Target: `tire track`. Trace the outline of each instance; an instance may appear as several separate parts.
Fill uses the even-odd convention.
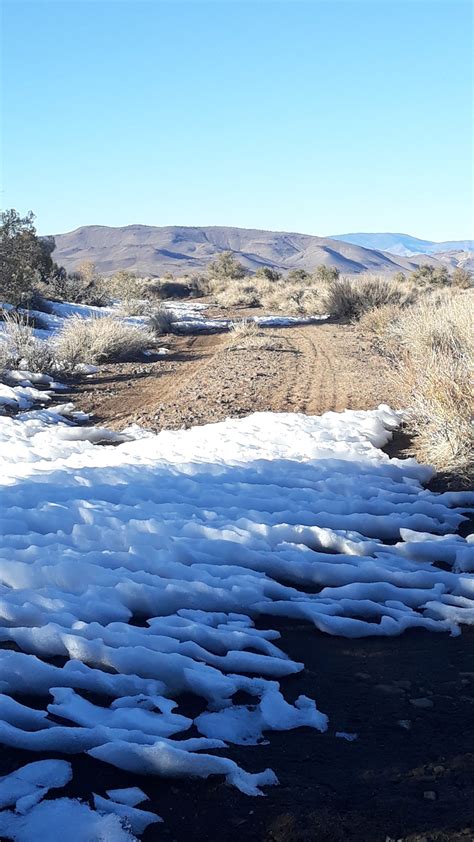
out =
[[[325,326],[311,326],[295,329],[293,336],[293,345],[298,354],[295,375],[289,383],[287,397],[287,407],[289,411],[293,410],[310,414],[319,414],[325,411],[336,409],[338,403],[344,402],[344,397],[337,394],[335,370],[331,358],[331,354],[327,346],[328,342],[327,335],[324,330]]]

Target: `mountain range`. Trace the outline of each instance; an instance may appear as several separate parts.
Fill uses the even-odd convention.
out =
[[[340,235],[331,235],[331,239],[342,241],[372,249],[381,250],[395,255],[408,256],[422,254],[434,254],[455,251],[474,251],[474,240],[448,241],[438,242],[416,238],[410,235],[398,233],[349,233]]]
[[[224,251],[230,251],[251,271],[267,266],[283,271],[301,268],[312,272],[318,265],[335,266],[343,273],[351,275],[369,271],[389,275],[399,271],[411,271],[422,263],[443,264],[454,267],[472,259],[464,247],[468,242],[438,244],[398,234],[351,234],[325,238],[304,234],[215,226],[202,227],[129,225],[122,227],[112,227],[93,225],[79,228],[71,232],[54,235],[56,247],[52,258],[70,271],[77,270],[83,261],[92,261],[100,273],[109,274],[120,269],[128,269],[142,276],[157,277],[169,271],[176,276],[204,271],[211,260]],[[422,244],[426,250],[430,246],[446,246],[446,250],[402,254],[393,249],[408,248],[412,243]],[[356,238],[363,239],[361,243],[351,241]]]

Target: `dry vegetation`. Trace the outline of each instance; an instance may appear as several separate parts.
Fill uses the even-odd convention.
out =
[[[358,321],[365,314],[383,307],[396,306],[405,306],[414,301],[416,297],[416,289],[407,282],[401,283],[388,279],[373,276],[367,276],[356,279],[342,277],[329,282],[324,296],[324,300],[327,312],[336,318],[343,320]]]
[[[62,369],[72,371],[81,363],[101,363],[109,360],[120,361],[135,358],[154,345],[155,339],[151,332],[146,330],[139,326],[131,325],[111,316],[97,317],[88,319],[77,316],[72,316],[64,322],[63,326],[54,341],[54,351],[58,366]]]
[[[161,336],[173,333],[173,319],[170,311],[163,306],[159,306],[151,311],[149,314],[148,323],[149,328],[155,336]]]
[[[3,336],[0,345],[0,372],[9,369],[19,369],[41,373],[50,371],[54,366],[53,354],[50,344],[36,338],[32,327],[28,322],[28,316],[22,315],[16,311],[3,312]]]
[[[408,407],[408,422],[411,429],[416,432],[421,454],[440,468],[455,468],[460,471],[472,471],[474,453],[473,420],[474,396],[473,390],[474,348],[473,314],[474,310],[474,290],[447,289],[425,296],[411,307],[386,305],[365,315],[361,321],[362,328],[371,333],[379,350],[390,356],[394,373],[394,384],[399,403]]]
[[[324,310],[323,292],[324,288],[322,284],[316,280],[309,280],[306,284],[281,278],[271,281],[263,276],[256,275],[250,278],[240,279],[232,279],[226,282],[215,281],[207,285],[208,294],[212,295],[218,305],[227,308],[237,307],[248,308],[253,307],[289,315],[297,315],[308,316],[322,314]]]

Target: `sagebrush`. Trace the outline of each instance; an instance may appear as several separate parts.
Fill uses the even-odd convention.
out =
[[[1,364],[2,368],[22,369],[37,373],[46,373],[54,370],[54,353],[50,343],[36,337],[33,329],[28,320],[28,315],[13,311],[3,313],[3,325],[1,345]]]
[[[89,363],[93,364],[110,361],[122,361],[136,358],[146,350],[153,347],[155,341],[151,332],[137,325],[128,324],[111,316],[84,318],[77,316],[72,316],[65,321],[54,342],[55,353],[59,367],[72,372],[80,363]]]
[[[420,454],[439,468],[454,468],[462,472],[472,468],[474,460],[473,416],[474,400],[473,384],[474,364],[474,291],[446,289],[443,294],[427,296],[414,305],[406,308],[382,308],[378,311],[379,321],[373,315],[372,328],[382,349],[391,359],[395,392],[401,405],[406,406],[408,423],[417,436]],[[363,320],[361,324],[370,329],[370,321]]]

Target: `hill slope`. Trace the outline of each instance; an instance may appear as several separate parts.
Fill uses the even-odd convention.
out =
[[[399,233],[350,233],[332,236],[329,238],[361,246],[365,248],[382,250],[393,255],[406,256],[425,254],[435,254],[449,252],[474,251],[474,241],[470,240],[435,242],[416,238],[410,235]]]
[[[121,269],[130,269],[142,275],[158,276],[170,271],[175,275],[203,271],[211,260],[222,251],[231,250],[248,269],[255,270],[262,265],[284,270],[299,268],[312,270],[319,265],[336,266],[342,273],[355,274],[367,271],[390,274],[402,269],[411,270],[422,261],[418,258],[395,257],[384,252],[345,242],[303,234],[228,227],[198,227],[129,225],[125,227],[85,226],[68,233],[55,235],[56,247],[53,258],[69,270],[75,270],[84,260],[93,261],[99,270],[106,274]]]

